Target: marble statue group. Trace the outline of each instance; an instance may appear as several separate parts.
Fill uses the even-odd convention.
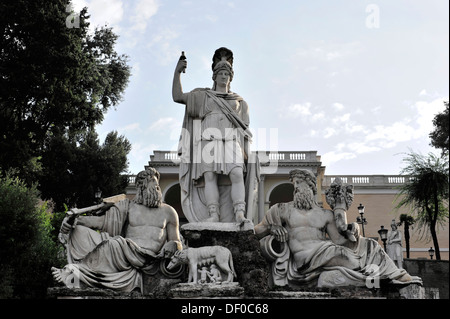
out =
[[[183,56],[176,64],[172,86],[173,101],[186,107],[178,150],[181,159],[179,175],[182,209],[190,224],[199,224],[217,229],[232,224],[243,230],[252,230],[260,242],[261,253],[270,262],[270,283],[276,286],[311,287],[365,286],[375,278],[397,284],[421,283],[421,279],[410,275],[403,269],[397,255],[398,247],[392,247],[393,253],[386,253],[377,241],[362,236],[357,223],[348,223],[346,213],[353,201],[353,188],[337,179],[326,192],[326,200],[332,210],[322,208],[317,201],[317,182],[315,174],[307,169],[292,169],[289,178],[294,187],[293,201],[275,204],[265,212],[263,219],[254,226],[259,175],[259,163],[249,150],[252,137],[249,127],[250,120],[248,103],[239,95],[231,91],[230,86],[234,76],[232,50],[220,47],[212,57],[212,88],[199,88],[184,93],[180,78],[187,68],[187,59]],[[176,210],[163,202],[159,184],[160,174],[155,168],[148,167],[136,176],[136,198],[107,202],[84,209],[71,209],[61,224],[60,239],[66,250],[68,264],[62,268],[51,268],[55,280],[69,287],[74,287],[74,280],[82,287],[107,288],[122,291],[143,290],[143,276],[160,276],[178,279],[184,270],[188,272],[188,282],[195,284],[215,284],[235,281],[239,276],[233,267],[233,255],[228,248],[220,245],[191,248],[183,240]],[[393,229],[391,242],[398,245],[398,235]],[[180,268],[185,263],[188,267]]]
[[[317,280],[319,287],[364,286],[375,278],[379,280],[386,279],[398,284],[413,282],[420,282],[420,278],[411,276],[403,269],[398,268],[376,241],[362,236],[356,223],[347,224],[344,210],[348,209],[348,203],[352,201],[352,196],[338,179],[332,187],[338,189],[327,193],[327,199],[335,211],[327,210],[319,206],[315,199],[316,191],[316,178],[311,171],[303,169],[295,169],[290,172],[290,179],[294,186],[294,198],[292,202],[276,204],[269,209],[261,222],[255,226],[255,232],[260,238],[272,237],[278,242],[284,244],[287,248],[275,250],[270,244],[262,246],[268,256],[273,256],[272,271],[272,277],[275,285],[284,286],[289,284],[296,285],[305,284]]]

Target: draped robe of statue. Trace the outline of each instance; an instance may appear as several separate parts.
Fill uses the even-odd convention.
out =
[[[281,248],[278,248],[279,255],[273,256],[272,271],[273,281],[275,285],[282,286],[289,284],[300,285],[316,285],[320,275],[333,272],[333,276],[323,277],[327,278],[322,282],[322,286],[327,287],[344,285],[365,286],[375,285],[374,280],[388,280],[393,283],[400,284],[405,284],[397,280],[407,274],[406,270],[398,268],[378,243],[373,239],[360,236],[356,245],[351,248],[333,243],[331,240],[325,240],[317,243],[316,248],[311,251],[301,267],[297,266],[289,247],[289,242],[285,243],[281,243]],[[279,216],[289,210],[296,210],[292,201],[283,205],[274,205],[269,209],[264,218],[264,224],[283,226],[282,218]],[[344,256],[359,261],[359,269],[351,269],[341,266],[326,266],[335,256]],[[412,282],[421,284],[421,279],[414,276]],[[266,241],[270,240],[275,241],[274,236],[267,236]]]
[[[234,167],[242,167],[245,177],[247,219],[251,220],[256,208],[257,188],[259,177],[259,164],[256,156],[251,156],[246,146],[252,136],[248,128],[249,122],[248,107],[242,97],[235,93],[221,93],[208,89],[195,89],[188,94],[182,132],[178,152],[181,159],[179,176],[180,180],[182,209],[189,222],[199,222],[209,217],[209,213],[205,202],[203,173],[208,170],[218,174],[218,179],[220,198],[220,222],[235,222],[233,203],[231,199],[231,183],[227,175]],[[228,101],[237,101],[236,108],[229,105]]]
[[[123,291],[131,291],[135,288],[143,290],[142,273],[155,274],[159,266],[159,260],[154,252],[139,246],[130,239],[125,237],[125,233],[130,205],[138,205],[127,199],[116,203],[105,214],[104,222],[99,232],[84,226],[78,225],[72,230],[67,243],[67,249],[69,265],[76,278],[89,287],[106,288]]]

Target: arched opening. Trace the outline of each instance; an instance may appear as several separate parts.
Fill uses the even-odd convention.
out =
[[[293,199],[294,186],[290,183],[284,183],[275,187],[272,191],[269,196],[270,207],[278,203],[291,202]]]
[[[180,225],[188,222],[183,212],[181,204],[181,194],[180,185],[177,183],[169,188],[166,192],[165,195],[164,202],[169,205],[173,207],[177,212],[179,217]]]

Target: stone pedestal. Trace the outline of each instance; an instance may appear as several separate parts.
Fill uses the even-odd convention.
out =
[[[244,291],[244,295],[248,297],[259,296],[264,295],[268,290],[269,264],[261,253],[259,241],[254,232],[252,223],[244,223],[242,226],[236,223],[190,223],[181,226],[181,233],[189,247],[198,248],[198,247],[219,245],[228,248],[232,254],[234,266],[237,276],[237,281]]]
[[[425,289],[424,287],[417,284],[411,284],[399,289],[399,293],[402,299],[426,299],[425,293]]]
[[[171,288],[169,297],[175,299],[181,298],[182,299],[194,299],[201,298],[203,299],[208,298],[215,299],[219,298],[222,299],[227,298],[240,299],[244,297],[244,290],[237,281],[232,283],[210,284],[203,284],[181,283],[176,285]]]

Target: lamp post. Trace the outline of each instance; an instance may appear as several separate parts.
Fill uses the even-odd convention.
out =
[[[361,224],[362,226],[363,237],[365,237],[365,234],[364,225],[368,224],[367,223],[367,221],[365,217],[363,217],[364,213],[364,211],[365,207],[360,203],[360,205],[358,207],[358,211],[360,215],[356,219],[358,224]]]
[[[379,234],[382,241],[383,241],[384,249],[386,252],[386,245],[388,230],[383,227],[385,226],[381,225],[380,227],[381,227],[378,231]]]
[[[433,258],[435,251],[431,246],[429,250],[428,250],[430,257],[430,259],[434,259]]]

